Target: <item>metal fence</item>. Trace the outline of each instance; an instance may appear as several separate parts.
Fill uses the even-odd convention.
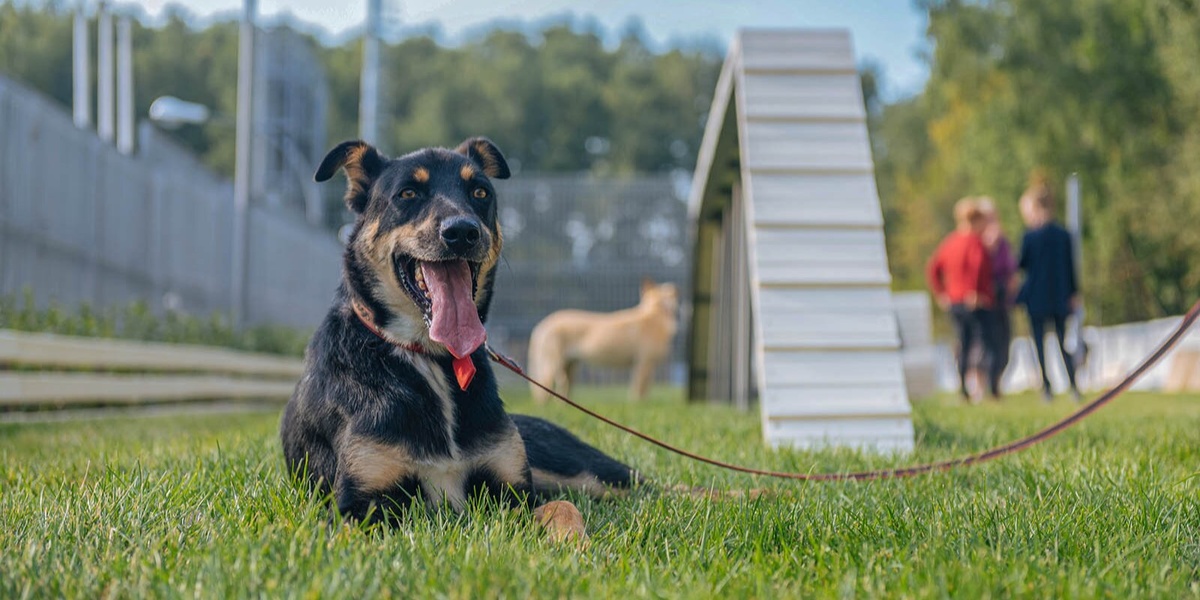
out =
[[[0,294],[14,294],[29,286],[40,301],[72,306],[85,302],[99,308],[142,300],[155,310],[172,309],[198,314],[230,311],[232,188],[147,125],[139,131],[139,152],[134,156],[123,156],[88,131],[77,129],[64,109],[40,95],[0,77]],[[274,323],[313,328],[327,309],[338,275],[341,248],[332,235],[304,224],[300,215],[255,206],[250,212],[246,318],[248,323]]]
[[[608,312],[637,305],[642,278],[677,284],[682,302],[687,296],[686,279],[690,254],[686,232],[686,205],[678,177],[666,174],[626,179],[599,179],[584,175],[538,176],[518,175],[497,185],[505,247],[489,324],[489,337],[516,358],[526,357],[529,334],[538,321],[557,309],[570,308]],[[684,318],[670,360],[657,374],[659,381],[682,382],[683,375]],[[586,382],[626,382],[627,372],[584,367],[579,378]]]
[[[124,157],[89,132],[75,128],[65,110],[36,93],[0,77],[0,294],[14,294],[29,286],[40,300],[71,306],[86,302],[97,308],[144,300],[154,311],[179,310],[194,314],[230,311],[232,188],[147,124],[140,129],[138,154]],[[664,175],[625,179],[600,179],[582,175],[519,175],[498,184],[505,247],[488,329],[493,343],[515,357],[525,358],[529,333],[539,320],[558,308],[612,311],[636,305],[642,277],[677,283],[684,299],[687,268],[686,208],[678,181],[687,177]],[[248,323],[277,323],[313,329],[325,313],[337,282],[342,248],[331,234],[305,225],[302,214],[256,205],[251,209],[246,318]],[[672,362],[658,376],[680,382],[683,331],[679,333]],[[590,369],[582,374],[583,381],[620,381],[628,375]]]

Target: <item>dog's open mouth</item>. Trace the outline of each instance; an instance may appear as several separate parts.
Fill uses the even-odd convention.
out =
[[[421,310],[429,332],[430,339],[443,345],[456,357],[468,356],[485,341],[486,335],[474,300],[480,264],[460,259],[434,262],[417,260],[411,257],[397,257],[394,262],[397,277],[406,292]]]

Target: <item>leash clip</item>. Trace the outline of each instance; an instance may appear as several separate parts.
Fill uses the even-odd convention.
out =
[[[486,341],[484,347],[491,360],[513,371],[519,375],[524,376],[525,372],[516,360],[500,353],[492,348]]]

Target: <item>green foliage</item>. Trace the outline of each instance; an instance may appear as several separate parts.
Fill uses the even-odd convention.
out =
[[[426,37],[410,38],[385,50],[384,114],[393,116],[383,146],[390,151],[403,151],[427,145],[445,145],[472,135],[489,135],[526,169],[541,171],[574,171],[591,169],[600,173],[652,172],[678,167],[691,168],[702,132],[701,118],[706,113],[720,64],[717,54],[674,50],[656,56],[635,36],[627,36],[616,50],[606,50],[598,33],[576,31],[565,25],[552,25],[533,39],[515,31],[495,30],[478,40],[457,48],[442,48]],[[358,41],[333,51],[339,58],[326,69],[357,84]],[[357,90],[335,94],[335,122],[352,122],[357,112]],[[592,155],[585,151],[585,141],[592,137],[609,139],[609,152]],[[345,137],[344,131],[333,131],[331,138]]]
[[[234,330],[223,316],[215,313],[206,319],[175,312],[156,315],[142,302],[136,302],[123,307],[112,307],[101,311],[84,304],[71,312],[53,303],[44,308],[38,308],[32,291],[27,289],[20,299],[0,295],[0,329],[107,338],[115,338],[228,347],[243,350],[297,356],[301,356],[308,342],[308,334],[289,327],[277,326],[257,326],[247,328],[240,332]]]
[[[45,7],[36,7],[26,3],[12,3],[5,1],[0,3],[0,74],[15,75],[37,89],[65,103],[69,103],[71,98],[72,23],[70,14],[61,5],[51,4]]]
[[[989,195],[996,199],[1009,232],[1020,235],[1016,202],[1032,171],[1043,168],[1059,191],[1069,173],[1080,174],[1085,220],[1083,283],[1086,298],[1106,323],[1182,313],[1200,293],[1200,230],[1200,172],[1194,168],[1200,154],[1200,5],[1186,0],[1089,0],[1078,2],[1043,2],[1036,0],[996,0],[984,2],[929,0],[919,4],[929,11],[930,79],[919,96],[888,106],[871,120],[892,265],[899,287],[920,288],[924,261],[951,224],[950,206],[963,195]]]
[[[590,548],[580,550],[549,543],[527,515],[480,503],[462,515],[417,513],[398,531],[329,525],[326,510],[285,476],[277,435],[278,413],[127,419],[44,425],[0,425],[0,597],[218,597],[661,598],[890,597],[921,598],[1200,597],[1200,476],[1200,397],[1133,394],[1044,445],[984,466],[908,480],[853,483],[784,483],[725,473],[660,452],[557,404],[533,408],[526,394],[510,390],[506,397],[520,411],[548,416],[665,484],[711,485],[721,489],[770,488],[776,495],[753,500],[708,500],[646,490],[606,502],[577,498],[592,537]],[[611,401],[624,393],[591,391],[581,394],[588,404],[657,435],[727,460],[802,471],[893,465],[957,455],[1036,430],[1071,408],[1022,397],[1000,405],[966,406],[950,400],[917,403],[918,450],[911,456],[865,456],[847,452],[772,452],[759,443],[759,418],[716,406],[683,406],[660,390],[653,401],[636,405]]]

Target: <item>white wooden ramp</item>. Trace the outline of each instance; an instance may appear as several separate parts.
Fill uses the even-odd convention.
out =
[[[721,75],[697,165],[690,207],[696,239],[689,387],[689,396],[746,403],[749,396],[759,398],[765,436],[771,444],[805,447],[848,446],[892,451],[912,449],[913,435],[897,326],[889,287],[890,277],[860,84],[848,31],[742,30],[733,43]]]

